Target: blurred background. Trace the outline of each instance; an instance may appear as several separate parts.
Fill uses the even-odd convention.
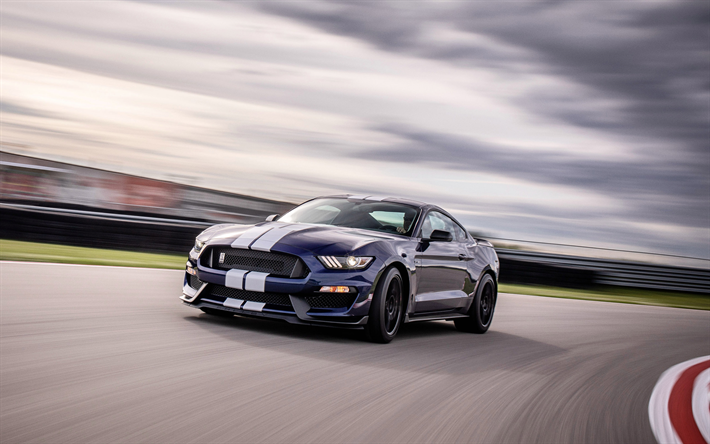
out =
[[[402,196],[439,204],[457,217],[472,233],[491,239],[499,249],[507,282],[576,286],[611,285],[704,292],[710,287],[710,8],[705,1],[618,2],[376,2],[313,1],[301,2],[16,2],[2,1],[1,60],[0,236],[5,239],[186,254],[197,232],[216,222],[253,223],[317,195],[343,193]]]

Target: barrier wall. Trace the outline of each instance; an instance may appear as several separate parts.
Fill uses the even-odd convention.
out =
[[[247,196],[114,172],[41,159],[0,151],[0,202],[48,207],[93,209],[99,211],[166,216],[175,218],[218,222],[253,223],[271,214],[283,214],[294,206],[290,203]]]
[[[270,214],[282,214],[292,208],[293,204],[189,186],[12,154],[0,151],[0,238],[81,246],[157,252],[187,253],[192,246],[196,235],[205,228],[215,223],[257,223]],[[530,284],[576,288],[591,288],[606,285],[710,294],[710,273],[708,269],[688,268],[509,249],[497,249],[502,264],[500,282],[505,283]]]
[[[638,262],[621,261],[546,253],[519,250],[497,249],[501,264],[501,282],[524,283],[580,288],[587,288],[606,285],[660,290],[710,294],[710,270],[706,269],[660,265]]]

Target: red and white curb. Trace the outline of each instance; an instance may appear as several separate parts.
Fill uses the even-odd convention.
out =
[[[670,443],[677,444],[710,444],[710,356],[704,356],[675,365],[663,373],[655,386],[649,402],[649,418],[653,432],[658,442],[662,444]]]

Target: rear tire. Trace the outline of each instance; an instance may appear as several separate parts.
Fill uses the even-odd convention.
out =
[[[481,334],[485,333],[489,328],[492,321],[497,299],[497,287],[494,280],[491,275],[485,274],[482,278],[471,306],[469,310],[467,318],[459,318],[454,320],[455,326],[459,331]]]
[[[211,308],[200,308],[200,310],[209,315],[226,318],[230,318],[234,316],[234,314],[233,313]]]
[[[382,343],[388,343],[395,337],[402,322],[404,302],[403,285],[402,277],[396,268],[389,268],[382,277],[375,291],[369,313],[369,318],[365,330],[368,339],[373,342]]]

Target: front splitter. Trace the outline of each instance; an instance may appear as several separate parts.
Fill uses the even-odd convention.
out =
[[[309,320],[301,320],[295,313],[291,314],[265,309],[261,311],[255,311],[240,309],[203,301],[189,302],[181,298],[184,304],[197,309],[206,308],[228,312],[241,316],[266,319],[281,320],[292,324],[351,329],[363,329],[368,320],[368,316],[364,316],[352,321],[338,321],[317,319],[311,316]]]

